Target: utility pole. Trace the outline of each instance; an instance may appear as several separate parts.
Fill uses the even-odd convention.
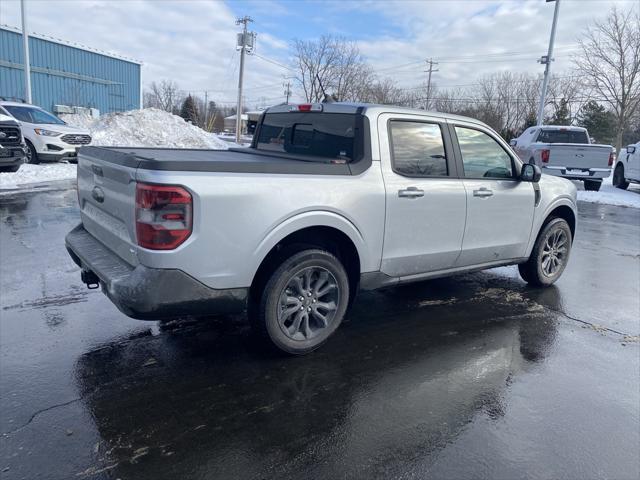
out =
[[[426,100],[425,105],[425,110],[429,109],[429,105],[431,97],[431,83],[432,73],[438,72],[439,70],[433,70],[434,65],[438,65],[438,62],[433,62],[432,58],[431,58],[425,62],[428,64],[428,70],[424,71],[428,73],[427,88]]]
[[[237,46],[240,50],[240,62],[238,88],[238,92],[236,118],[236,143],[240,143],[242,126],[242,91],[243,83],[244,65],[245,53],[248,47],[253,48],[253,33],[247,33],[247,24],[254,21],[249,16],[245,16],[236,20],[236,25],[243,24],[243,32],[238,35],[238,41]],[[251,35],[251,39],[247,37]]]
[[[555,6],[551,32],[550,36],[548,52],[547,56],[542,56],[539,62],[545,66],[544,76],[538,113],[537,124],[539,126],[543,124],[544,118],[544,110],[546,95],[550,74],[550,68],[552,60],[557,21],[559,12],[560,0],[545,0],[548,2],[555,1]]]
[[[206,129],[208,129],[208,120],[207,116],[208,112],[208,92],[206,89],[204,92],[204,118],[203,122],[205,130]]]
[[[285,87],[284,94],[286,97],[286,102],[284,103],[288,104],[291,93],[290,85],[290,81],[287,81],[287,83],[283,84],[284,89]]]
[[[30,72],[29,43],[29,39],[27,27],[25,0],[21,0],[22,33],[23,41],[24,72],[25,101],[31,105],[32,101]]]

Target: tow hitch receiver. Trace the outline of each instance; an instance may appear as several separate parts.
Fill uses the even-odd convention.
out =
[[[82,282],[86,284],[88,289],[95,289],[99,288],[99,279],[97,275],[92,271],[86,270],[81,270],[81,278]]]

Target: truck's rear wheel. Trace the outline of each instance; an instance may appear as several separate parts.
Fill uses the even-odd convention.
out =
[[[625,180],[624,173],[624,168],[622,164],[618,164],[614,170],[613,181],[613,185],[618,188],[626,190],[630,184]]]
[[[562,274],[568,262],[572,243],[572,237],[571,230],[567,222],[561,218],[552,218],[542,229],[535,243],[528,261],[518,266],[520,275],[527,283],[538,286],[548,286],[553,284]]]
[[[256,295],[257,304],[251,313],[253,325],[260,337],[280,350],[290,354],[299,355],[309,353],[322,345],[341,324],[349,303],[349,280],[344,266],[334,255],[324,250],[312,248],[300,251],[288,257],[275,269],[266,282],[263,290]]]
[[[584,187],[586,191],[599,191],[600,187],[601,187],[602,181],[598,180],[584,180]]]

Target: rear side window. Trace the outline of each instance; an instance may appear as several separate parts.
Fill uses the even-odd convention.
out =
[[[362,128],[363,122],[361,115],[310,112],[306,113],[292,112],[266,114],[259,128],[256,140],[256,148],[260,150],[266,150],[293,154],[319,160],[331,161],[335,163],[345,163],[355,161],[362,155],[363,132]]]
[[[589,140],[586,131],[558,130],[548,130],[542,129],[537,139],[537,142],[544,143],[565,143],[588,144]]]
[[[396,120],[390,122],[390,129],[393,170],[400,175],[416,177],[448,176],[447,162],[441,128],[439,124]]]
[[[513,178],[513,169],[512,160],[509,155],[496,140],[482,131],[469,128],[455,126],[455,130],[462,157],[465,177],[474,178]]]

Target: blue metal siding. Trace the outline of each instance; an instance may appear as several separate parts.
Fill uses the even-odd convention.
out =
[[[140,65],[68,45],[61,44],[30,36],[29,49],[30,55],[33,103],[51,111],[55,104],[96,108],[102,113],[138,109],[140,104]],[[0,28],[0,96],[9,99],[24,99],[22,37],[20,33]]]

